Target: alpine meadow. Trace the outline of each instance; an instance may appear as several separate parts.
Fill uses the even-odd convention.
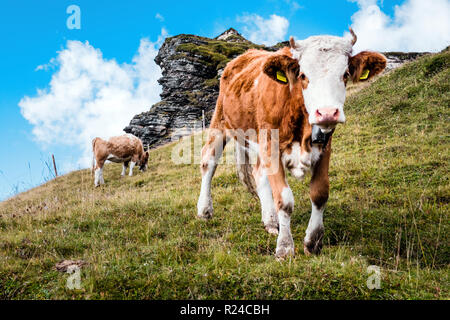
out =
[[[296,253],[282,262],[275,259],[275,237],[266,232],[261,222],[260,205],[239,181],[234,164],[220,164],[212,183],[214,217],[207,221],[196,218],[196,206],[201,180],[198,164],[174,164],[171,160],[173,149],[180,143],[192,142],[199,134],[150,150],[147,172],[120,178],[121,164],[107,164],[105,170],[105,185],[94,189],[91,170],[74,171],[0,203],[0,299],[449,299],[450,249],[449,211],[450,187],[449,181],[450,53],[449,48],[439,53],[425,55],[368,83],[348,86],[345,106],[347,121],[334,132],[330,170],[330,196],[324,215],[325,231],[322,254],[315,256],[304,256],[302,244],[309,218],[311,205],[308,193],[309,177],[302,181],[287,177],[296,201],[291,223]],[[79,290],[67,288],[68,273],[58,271],[55,266],[63,260],[82,261]],[[380,267],[379,288],[370,288],[371,266]],[[233,153],[233,147],[228,145],[225,153]]]

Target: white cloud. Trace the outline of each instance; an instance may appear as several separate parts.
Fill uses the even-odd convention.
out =
[[[291,10],[294,11],[296,11],[300,9],[303,9],[304,7],[300,5],[299,4],[297,1],[289,0],[285,0],[285,2],[289,5]]]
[[[156,13],[155,18],[161,22],[163,22],[165,20],[163,16],[159,13]]]
[[[35,71],[43,70],[47,71],[52,68],[56,66],[56,62],[57,63],[55,58],[52,58],[49,63],[42,65],[40,65],[35,68]]]
[[[243,35],[249,40],[255,43],[260,44],[269,45],[273,45],[281,41],[285,41],[289,25],[289,21],[284,17],[273,14],[267,19],[264,18],[256,14],[249,14],[238,17],[237,20],[238,22],[243,24],[242,30]]]
[[[158,101],[161,89],[157,81],[161,76],[161,71],[154,61],[163,40],[168,34],[163,28],[157,42],[151,42],[147,39],[141,39],[139,48],[131,63],[118,64],[114,59],[110,60],[103,58],[101,51],[91,46],[88,42],[68,41],[65,49],[59,52],[56,58],[52,59],[49,64],[57,69],[52,76],[48,88],[37,90],[37,95],[32,97],[24,96],[19,103],[22,114],[33,126],[33,134],[36,140],[46,145],[67,146],[79,147],[81,155],[74,167],[85,167],[90,165],[92,157],[91,141],[95,136],[106,137],[123,134],[122,130],[129,122],[135,114],[148,110],[151,105]],[[48,65],[36,68],[47,70]]]
[[[354,53],[367,49],[382,51],[437,51],[441,50],[450,44],[450,0],[430,0],[426,1],[418,0],[406,0],[400,5],[394,6],[394,16],[391,17],[384,13],[377,4],[377,0],[353,0],[358,3],[359,9],[352,17],[352,27],[357,35],[358,40],[354,48]]]

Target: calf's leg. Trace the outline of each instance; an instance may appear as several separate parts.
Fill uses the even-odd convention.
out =
[[[210,130],[207,142],[202,149],[201,170],[202,178],[200,194],[198,199],[197,208],[197,213],[198,217],[205,219],[211,218],[213,214],[213,209],[211,193],[211,182],[226,143],[227,139],[223,131],[216,129],[210,129]]]
[[[331,141],[330,139],[326,149],[313,169],[310,185],[310,197],[312,205],[312,210],[310,219],[306,231],[306,235],[304,239],[304,253],[307,255],[320,253],[322,248],[322,241],[324,233],[323,214],[329,194],[329,181],[328,172],[331,149]]]
[[[123,164],[123,166],[121,176],[125,176],[126,174],[126,170],[129,164],[129,161],[125,161]]]
[[[255,179],[256,185],[256,191],[260,200],[262,215],[262,220],[264,224],[266,231],[271,234],[278,234],[278,224],[277,209],[276,209],[272,193],[271,185],[270,185],[266,170],[262,167],[258,160],[258,164],[254,167],[253,175]]]
[[[279,231],[277,240],[276,255],[279,258],[284,258],[289,255],[294,255],[294,244],[290,226],[291,217],[294,207],[294,199],[292,191],[288,185],[285,177],[285,173],[281,161],[279,161],[278,170],[272,174],[269,174],[268,177],[278,217]]]
[[[136,163],[137,162],[130,161],[129,176],[131,177],[133,174],[133,169]]]
[[[104,184],[103,172],[103,168],[104,164],[105,161],[101,159],[97,159],[96,161],[95,172],[95,176],[94,183],[95,187],[97,187],[101,184]]]

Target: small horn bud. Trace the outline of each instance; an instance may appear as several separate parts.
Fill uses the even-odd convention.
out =
[[[349,30],[352,36],[352,39],[351,42],[353,46],[355,44],[357,40],[357,36],[356,35],[351,27],[349,27]]]
[[[293,49],[296,49],[296,44],[293,36],[290,36],[289,43],[290,43],[290,47]]]

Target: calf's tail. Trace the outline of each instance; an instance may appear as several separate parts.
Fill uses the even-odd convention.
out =
[[[97,137],[92,140],[92,152],[93,150],[92,166],[91,173],[94,174],[95,168],[95,146],[96,142],[99,138]]]
[[[256,183],[254,177],[252,173],[253,169],[253,165],[250,163],[250,159],[248,150],[244,147],[239,144],[240,143],[235,142],[235,148],[236,166],[237,174],[241,182],[246,186],[248,190],[253,196],[258,197],[256,189]]]

